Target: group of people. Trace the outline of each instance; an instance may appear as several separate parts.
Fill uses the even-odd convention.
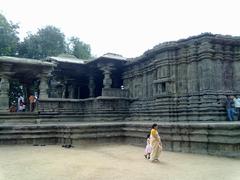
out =
[[[10,112],[25,112],[26,110],[26,103],[23,96],[20,94],[18,94],[17,101],[17,106],[13,105],[10,108]],[[32,95],[30,95],[28,99],[29,101],[29,108],[30,112],[33,112],[34,111],[37,98],[36,96]]]
[[[158,128],[157,124],[153,124],[151,129],[150,134],[147,135],[147,144],[146,146],[144,155],[147,160],[148,158],[151,162],[155,162],[159,161],[158,159],[162,150],[162,144],[161,139],[158,133]]]
[[[233,121],[234,120],[234,116],[237,115],[237,118],[239,122],[240,120],[240,96],[236,97],[231,95],[227,95],[226,101],[225,104],[227,113],[227,117],[229,121]]]

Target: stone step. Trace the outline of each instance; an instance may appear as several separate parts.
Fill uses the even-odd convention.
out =
[[[0,144],[48,144],[75,143],[99,140],[103,142],[110,140],[113,142],[114,140],[132,144],[144,146],[146,142],[146,136],[150,131],[151,126],[153,122],[117,122],[67,123],[60,122],[62,123],[21,125],[0,125]],[[172,123],[168,122],[158,122],[159,129],[159,133],[163,142],[164,150],[183,152],[198,153],[209,154],[240,158],[240,122],[194,122],[189,123],[185,122]]]

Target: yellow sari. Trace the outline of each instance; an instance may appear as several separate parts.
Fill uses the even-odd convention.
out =
[[[150,144],[152,148],[152,153],[151,151],[150,159],[151,161],[158,160],[159,157],[162,150],[162,145],[160,137],[157,130],[156,129],[152,129],[151,131],[150,138]]]

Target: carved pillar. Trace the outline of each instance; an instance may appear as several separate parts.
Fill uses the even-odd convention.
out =
[[[1,76],[0,74],[0,80],[1,78],[0,85],[0,111],[8,111],[9,107],[9,87],[10,89],[9,77],[2,74]]]
[[[104,77],[103,82],[103,87],[107,89],[107,88],[111,88],[112,83],[111,72],[113,70],[113,66],[112,64],[108,64],[104,65],[103,64],[99,64],[98,66],[103,72]]]
[[[94,97],[95,95],[94,96],[95,87],[94,76],[90,76],[89,79],[89,86],[88,84],[89,90],[89,97]]]
[[[225,45],[224,48],[224,53],[223,70],[223,74],[224,82],[223,80],[224,84],[223,82],[225,93],[226,91],[228,92],[232,92],[233,90],[233,59],[232,55],[231,46],[229,45]]]
[[[177,69],[177,79],[178,77],[177,86],[177,93],[178,91],[179,95],[183,95],[187,94],[188,90],[188,86],[187,69],[188,65],[187,64],[187,49],[184,47],[180,49],[178,53],[179,54],[179,58],[178,62],[180,62],[180,64],[178,64]]]
[[[223,79],[223,58],[224,60],[223,53],[223,48],[221,44],[215,44],[215,68],[214,73],[215,77],[215,81],[211,83],[214,83],[215,90],[219,92],[223,92],[224,88]]]
[[[73,99],[74,99],[74,86],[75,85],[72,84],[68,85],[68,95],[69,93],[68,98]]]
[[[147,99],[148,98],[147,95],[147,86],[148,88],[147,83],[147,73],[145,72],[143,73],[142,82],[142,95],[143,99]]]
[[[199,62],[198,66],[199,80],[199,88],[201,92],[208,91],[212,91],[214,90],[212,81],[213,82],[215,80],[213,74],[214,65],[213,60],[213,55],[214,51],[212,48],[212,44],[208,42],[202,42],[198,50],[199,55],[198,56]]]
[[[66,98],[67,85],[67,81],[65,76],[61,83],[62,87],[61,92],[61,98]]]
[[[53,78],[52,80],[51,78],[50,84],[50,88],[49,97],[52,98],[59,98],[60,97],[59,94],[59,84],[60,84],[57,80]]]
[[[198,74],[197,69],[198,71],[197,66],[197,51],[196,44],[195,46],[194,44],[190,46],[189,53],[190,57],[189,58],[189,63],[187,67],[187,71],[188,85],[188,93],[190,94],[198,92]]]
[[[235,53],[234,61],[233,66],[233,86],[236,93],[239,94],[240,90],[240,72],[239,74],[240,66],[240,47],[236,47],[234,51]]]
[[[65,85],[66,83],[67,94],[68,94],[67,98],[72,99],[74,99],[75,90],[74,92],[75,88],[74,79],[67,79]]]
[[[170,66],[171,78],[170,85],[171,83],[170,93],[175,94],[176,94],[176,81],[177,83],[176,78],[176,65],[174,64]]]
[[[103,72],[104,74],[103,84],[104,88],[111,88],[112,82],[112,80],[110,76],[111,74],[111,72],[108,68],[104,68]]]
[[[39,97],[42,99],[44,99],[48,98],[48,79],[50,75],[49,73],[43,73],[40,78],[40,83],[39,87],[40,93]]]
[[[5,112],[9,110],[9,97],[10,81],[9,83],[10,77],[13,73],[12,71],[11,73],[11,64],[3,63],[0,67],[0,111]]]
[[[153,96],[154,98],[157,94],[157,84],[155,83],[152,84],[152,90],[153,88],[152,93],[153,91]],[[157,72],[156,68],[153,72],[153,81],[156,80],[157,80]]]

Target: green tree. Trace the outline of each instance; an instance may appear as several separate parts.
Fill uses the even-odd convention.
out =
[[[19,27],[17,24],[14,24],[10,21],[9,23],[7,20],[1,13],[0,15],[0,55],[6,55],[15,56],[16,54],[17,47],[19,40],[18,35],[17,37],[18,32],[17,31]]]
[[[75,56],[80,59],[90,59],[91,57],[91,50],[90,45],[87,44],[81,41],[80,40],[78,37],[71,37],[69,41],[68,48],[69,53]]]
[[[45,58],[48,56],[55,56],[65,52],[65,35],[57,28],[53,26],[46,26],[45,28],[39,29],[37,33],[35,34],[29,34],[20,45],[19,48],[19,56],[23,57],[40,59]]]

